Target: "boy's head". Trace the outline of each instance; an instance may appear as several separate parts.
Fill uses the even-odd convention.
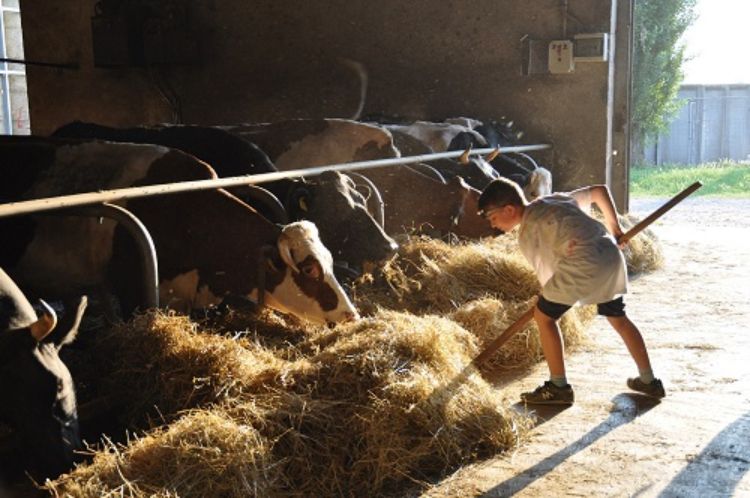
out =
[[[503,232],[507,232],[520,223],[527,202],[521,188],[514,182],[504,178],[500,178],[492,181],[482,192],[478,200],[479,214],[489,221],[491,226]]]

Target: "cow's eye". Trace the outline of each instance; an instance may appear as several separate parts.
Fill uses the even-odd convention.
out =
[[[313,278],[318,278],[320,274],[317,264],[312,263],[302,266],[301,270],[306,277]]]

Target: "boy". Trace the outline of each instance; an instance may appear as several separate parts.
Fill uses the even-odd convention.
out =
[[[597,304],[597,310],[621,336],[639,371],[639,376],[627,380],[628,388],[660,399],[666,395],[661,381],[654,377],[645,344],[638,329],[626,315],[622,295],[627,292],[627,271],[625,261],[616,241],[623,234],[609,189],[604,185],[585,187],[566,194],[551,194],[528,203],[517,184],[507,179],[496,179],[483,190],[478,202],[480,213],[489,221],[491,226],[505,233],[520,225],[518,236],[520,250],[533,267],[543,288],[534,311],[534,318],[539,329],[542,348],[550,373],[550,379],[535,390],[521,394],[521,400],[529,404],[573,404],[574,393],[566,378],[563,343],[557,320],[575,304]],[[587,214],[593,202],[603,213],[606,226]]]

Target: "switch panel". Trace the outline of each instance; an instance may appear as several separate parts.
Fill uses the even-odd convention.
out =
[[[555,74],[572,73],[574,70],[573,47],[573,42],[569,40],[554,40],[549,43],[549,53],[548,64],[549,72]]]

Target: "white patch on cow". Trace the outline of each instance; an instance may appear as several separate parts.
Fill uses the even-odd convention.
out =
[[[159,286],[159,299],[162,306],[172,309],[181,313],[188,313],[191,309],[204,308],[218,303],[222,300],[213,294],[208,287],[205,285],[199,287],[200,276],[198,270],[193,270],[181,274],[170,280],[163,280]]]
[[[341,119],[325,119],[327,126],[318,133],[309,135],[296,142],[288,145],[288,150],[275,159],[274,163],[279,170],[285,170],[349,162],[358,159],[363,160],[369,158],[358,158],[357,153],[364,145],[372,143],[374,147],[381,152],[378,158],[385,157],[397,157],[401,154],[393,147],[391,133],[379,127],[358,122]],[[384,152],[390,148],[390,154]]]
[[[473,118],[465,117],[456,117],[450,118],[444,120],[445,123],[462,126],[473,130],[474,129],[482,125],[484,123],[481,121]]]
[[[385,127],[390,130],[396,130],[411,136],[427,145],[435,152],[445,152],[453,139],[460,133],[464,132],[473,136],[478,143],[485,144],[486,140],[478,133],[469,127],[456,124],[444,123],[438,123],[422,121],[417,121],[409,125],[386,125]]]

